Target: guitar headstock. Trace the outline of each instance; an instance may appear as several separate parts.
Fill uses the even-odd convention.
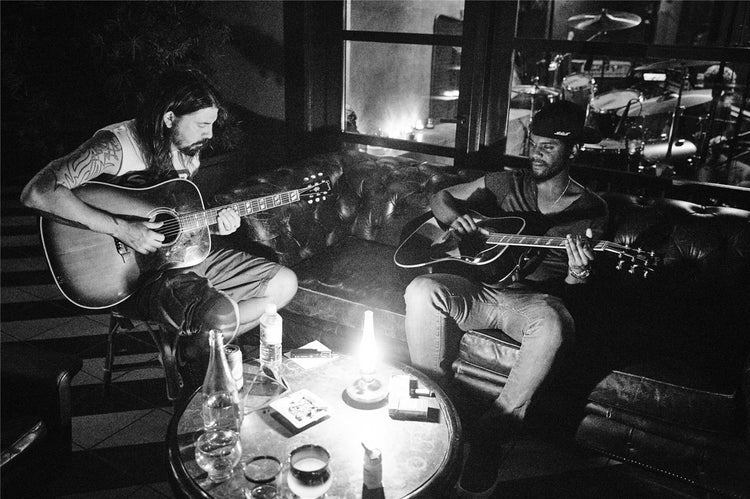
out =
[[[631,274],[646,278],[650,273],[654,272],[657,266],[661,264],[661,256],[653,251],[648,251],[641,248],[632,248],[628,245],[621,245],[613,243],[606,243],[605,250],[618,254],[618,261],[616,265],[616,270],[626,270]]]
[[[309,205],[326,199],[326,195],[332,191],[331,182],[330,178],[322,173],[316,173],[302,179],[307,183],[305,187],[298,189],[299,195],[301,200],[306,200]]]

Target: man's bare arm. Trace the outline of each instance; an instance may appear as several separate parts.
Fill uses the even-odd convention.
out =
[[[478,179],[471,182],[454,185],[444,189],[433,195],[430,201],[431,209],[435,218],[446,224],[450,224],[458,218],[466,213],[463,201],[467,200],[478,191],[485,188],[485,181],[483,176]]]
[[[73,189],[104,173],[115,175],[119,172],[122,162],[122,148],[119,141],[113,134],[106,132],[95,135],[72,153],[47,165],[27,184],[20,197],[23,204],[58,222],[111,235],[133,248],[142,253],[154,251],[159,247],[163,236],[151,230],[161,225],[149,222],[137,222],[127,221],[95,208],[81,201],[75,194]]]
[[[72,153],[62,158],[53,161],[43,168],[24,188],[21,197],[23,204],[62,223],[106,233],[113,233],[112,225],[116,223],[110,215],[89,206],[79,200],[71,190],[104,173],[116,174],[120,168],[122,160],[122,149],[118,139],[109,133],[101,133],[91,138]]]

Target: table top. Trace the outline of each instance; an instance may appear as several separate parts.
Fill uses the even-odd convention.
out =
[[[241,431],[243,458],[230,479],[222,483],[213,483],[195,461],[194,444],[202,429],[200,389],[195,392],[185,404],[177,408],[168,429],[167,440],[171,472],[177,485],[188,497],[243,497],[242,488],[252,486],[242,474],[242,464],[256,455],[271,455],[286,463],[292,449],[305,444],[321,444],[330,452],[333,483],[325,498],[360,498],[362,487],[362,472],[364,453],[361,443],[364,439],[382,450],[383,462],[383,483],[385,496],[389,498],[412,497],[425,495],[438,496],[458,477],[460,459],[461,428],[455,408],[441,389],[424,375],[405,365],[381,365],[377,375],[388,384],[392,375],[407,374],[417,378],[420,386],[435,392],[441,415],[437,422],[395,420],[389,417],[387,405],[372,409],[357,409],[344,402],[344,391],[358,376],[358,364],[352,356],[335,354],[332,359],[315,367],[304,368],[293,360],[285,359],[281,374],[290,388],[285,395],[301,389],[310,390],[327,404],[331,414],[329,418],[299,432],[295,433],[279,422],[272,409],[266,406],[245,416]]]

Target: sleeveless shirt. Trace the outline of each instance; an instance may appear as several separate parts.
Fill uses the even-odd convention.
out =
[[[108,126],[100,129],[97,132],[107,131],[112,133],[116,136],[122,147],[122,161],[120,169],[116,176],[120,177],[133,172],[144,171],[148,169],[142,150],[136,135],[135,124],[135,119],[130,120]],[[199,155],[190,156],[178,151],[172,154],[172,161],[174,170],[180,178],[188,178],[198,169],[200,162]]]

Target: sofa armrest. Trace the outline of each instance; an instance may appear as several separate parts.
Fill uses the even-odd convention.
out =
[[[39,414],[51,430],[70,427],[71,413],[71,379],[81,370],[82,362],[80,358],[56,352],[43,351],[21,343],[4,343],[1,350],[2,390],[2,416],[17,414]]]
[[[745,403],[745,429],[744,427],[746,442],[750,445],[750,354],[749,352],[742,372],[741,386],[742,396]]]

